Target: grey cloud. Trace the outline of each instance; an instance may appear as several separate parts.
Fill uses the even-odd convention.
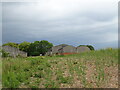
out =
[[[38,40],[47,40],[55,44],[56,45],[62,43],[64,43],[74,45],[76,46],[80,44],[91,44],[95,46],[97,48],[96,49],[104,47],[117,46],[117,41],[116,37],[111,38],[111,36],[113,36],[117,35],[117,24],[114,20],[117,16],[115,11],[113,11],[114,9],[107,11],[107,9],[103,12],[100,11],[96,9],[96,10],[89,9],[84,11],[79,10],[79,7],[76,11],[72,10],[71,12],[71,10],[66,13],[65,12],[66,11],[60,11],[61,13],[65,13],[65,14],[58,15],[60,14],[54,15],[55,10],[58,14],[60,9],[61,10],[59,7],[57,11],[52,8],[53,9],[51,13],[47,10],[48,8],[41,10],[43,9],[38,10],[36,10],[40,8],[33,8],[35,7],[33,3],[4,3],[3,6],[3,42],[5,43],[10,41],[13,42],[17,42],[19,43],[23,41],[28,41],[32,42]],[[85,8],[84,6],[83,10]]]

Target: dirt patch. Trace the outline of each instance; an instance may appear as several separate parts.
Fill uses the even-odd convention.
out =
[[[75,87],[79,88],[82,88],[83,86],[83,85],[80,79],[79,80],[79,76],[75,73],[74,74],[73,85],[72,83],[71,88],[77,88]]]
[[[87,83],[88,87],[92,87],[97,88],[96,83],[93,78],[96,74],[97,72],[96,73],[96,68],[94,62],[87,62],[86,65],[86,69],[87,67],[86,72],[86,77],[85,75],[88,85]]]
[[[108,83],[103,87],[108,88],[118,88],[118,66],[109,66],[111,67],[106,67],[104,68],[105,72],[106,75],[108,79]]]

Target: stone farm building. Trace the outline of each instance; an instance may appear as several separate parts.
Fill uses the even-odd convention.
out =
[[[65,44],[60,44],[62,45],[53,46],[52,49],[52,54],[58,54],[59,53],[59,49],[63,48],[69,45]]]
[[[74,54],[83,52],[90,51],[90,49],[86,46],[75,47],[70,45],[65,44],[61,44],[61,45],[54,46],[45,54],[48,55],[53,55],[57,54],[61,55]]]
[[[90,49],[86,46],[79,46],[77,47],[76,48],[76,53],[78,53],[90,51]]]
[[[60,52],[58,50],[69,45],[65,44],[59,44],[61,45],[54,46],[45,54],[48,55],[58,54]]]
[[[76,53],[76,47],[70,45],[66,45],[68,46],[63,47],[58,50],[58,53],[61,55],[74,54]]]
[[[27,53],[19,50],[19,49],[14,47],[8,46],[2,46],[2,48],[4,51],[9,53],[9,56],[15,57],[19,56],[23,57],[27,57]]]

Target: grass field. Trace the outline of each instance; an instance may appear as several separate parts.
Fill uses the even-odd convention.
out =
[[[4,58],[2,61],[2,82],[4,89],[5,87],[20,88],[118,88],[118,49],[105,49],[107,50],[102,50],[86,52],[84,53],[71,55],[61,56],[55,56],[51,57],[45,56],[46,57],[40,56],[36,57],[18,58]]]

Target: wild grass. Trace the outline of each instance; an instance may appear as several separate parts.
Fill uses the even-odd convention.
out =
[[[4,88],[111,88],[117,88],[118,86],[118,49],[106,49],[104,50],[92,51],[78,54],[62,56],[55,56],[51,57],[47,56],[42,57],[42,56],[33,57],[21,58],[3,58],[2,63],[2,84]]]
[[[0,55],[0,89],[2,89],[2,59]]]

